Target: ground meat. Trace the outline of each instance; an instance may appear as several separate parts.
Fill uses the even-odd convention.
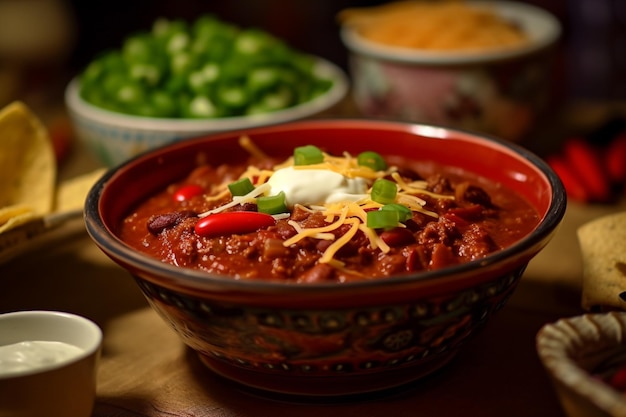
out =
[[[324,214],[297,206],[286,219],[279,219],[274,225],[255,232],[213,237],[200,236],[193,232],[198,214],[226,203],[230,199],[209,199],[199,196],[182,203],[173,201],[172,196],[182,184],[198,184],[209,194],[216,195],[224,189],[217,186],[227,179],[236,179],[248,165],[237,166],[198,167],[185,179],[149,199],[127,217],[121,226],[121,238],[131,246],[165,262],[241,279],[277,280],[302,283],[341,282],[375,279],[424,270],[431,270],[480,258],[510,245],[524,236],[538,224],[538,215],[527,203],[505,188],[474,177],[470,174],[441,170],[434,175],[420,176],[410,163],[405,167],[400,164],[399,171],[406,181],[425,180],[429,191],[455,197],[443,198],[422,195],[428,210],[435,212],[436,216],[418,212],[401,227],[378,231],[380,237],[390,248],[387,253],[372,247],[366,234],[359,229],[353,238],[335,253],[331,264],[318,262],[328,247],[352,227],[347,223],[332,231],[335,240],[306,237],[288,247],[282,243],[298,234],[289,221],[296,222],[302,228],[322,227],[328,224]],[[257,211],[256,204],[245,203],[230,210]],[[271,167],[270,161],[262,164]]]

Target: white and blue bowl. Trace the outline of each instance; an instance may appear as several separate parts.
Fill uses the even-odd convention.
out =
[[[82,99],[79,93],[79,78],[74,78],[68,85],[65,92],[65,103],[77,137],[95,157],[100,162],[109,167],[115,166],[143,152],[181,139],[234,130],[270,125],[303,119],[317,115],[331,108],[338,103],[348,94],[348,77],[337,65],[318,57],[315,71],[318,75],[333,81],[332,87],[325,93],[307,102],[282,110],[264,114],[211,119],[154,118],[129,115],[106,110],[93,105]]]

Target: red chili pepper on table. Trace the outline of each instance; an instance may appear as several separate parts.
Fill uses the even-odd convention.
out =
[[[626,132],[623,132],[614,138],[608,145],[605,151],[604,157],[607,171],[610,179],[614,184],[621,184],[626,182]]]
[[[563,154],[568,165],[578,173],[578,177],[582,184],[588,192],[590,199],[597,202],[609,202],[612,198],[612,191],[609,177],[599,152],[595,147],[583,139],[575,137],[568,140],[565,144],[563,150]]]
[[[264,213],[248,211],[240,211],[236,212],[226,212],[211,214],[199,220],[196,224],[194,229],[196,234],[205,237],[214,237],[224,235],[250,233],[274,225],[276,221],[271,215]]]
[[[552,168],[561,180],[568,196],[574,200],[584,203],[591,201],[589,193],[578,176],[578,175],[568,164],[564,157],[558,155],[554,155],[546,159],[547,162]]]
[[[621,367],[623,368],[618,369],[616,373],[612,376],[609,382],[610,385],[616,389],[622,391],[626,392],[626,366]]]

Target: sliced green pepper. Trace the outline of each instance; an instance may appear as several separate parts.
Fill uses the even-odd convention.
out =
[[[254,185],[252,183],[249,178],[243,178],[229,184],[228,185],[229,190],[233,196],[243,196],[249,193],[255,189]]]
[[[128,36],[118,50],[103,53],[93,60],[79,76],[81,97],[96,106],[119,112],[160,117],[222,117],[273,112],[301,103],[328,89],[330,85],[314,73],[314,59],[291,48],[280,39],[259,29],[243,29],[223,21],[212,15],[203,15],[190,25],[181,20],[156,19],[150,32],[142,32]],[[164,94],[171,94],[171,100],[165,99]],[[177,108],[172,110],[172,102]]]
[[[279,194],[272,196],[265,196],[257,198],[257,208],[259,212],[269,214],[278,214],[283,213],[288,211],[285,200],[285,194],[282,190]]]
[[[398,212],[394,210],[375,210],[367,212],[366,222],[366,226],[373,229],[390,228],[397,226],[399,221]]]
[[[392,181],[380,178],[376,180],[372,186],[371,195],[371,199],[376,202],[383,204],[389,204],[394,203],[397,193],[397,185]]]
[[[386,205],[382,206],[380,210],[387,211],[396,211],[398,215],[398,221],[403,223],[412,218],[412,210],[406,206],[396,203],[386,204]]]
[[[317,164],[323,162],[324,156],[321,150],[317,147],[313,145],[305,145],[307,146],[296,147],[294,150],[294,165],[308,165]]]
[[[375,171],[381,171],[386,169],[387,165],[385,161],[381,155],[376,152],[370,151],[366,151],[360,153],[357,157],[357,161],[358,165],[368,167]]]

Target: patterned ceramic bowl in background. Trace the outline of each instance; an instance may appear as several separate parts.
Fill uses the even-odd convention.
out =
[[[247,386],[283,394],[322,396],[348,395],[392,388],[418,379],[446,365],[506,302],[513,292],[527,264],[551,239],[564,214],[566,203],[564,190],[558,178],[540,158],[511,143],[435,126],[383,121],[351,120],[311,120],[225,133],[178,142],[140,156],[105,174],[89,193],[85,206],[87,231],[100,249],[132,274],[151,305],[214,372]],[[258,147],[273,156],[292,155],[294,147],[312,144],[336,154],[369,150],[385,155],[401,155],[411,160],[431,161],[466,170],[511,188],[536,208],[540,220],[535,229],[512,246],[473,261],[432,271],[347,283],[294,284],[273,281],[238,279],[171,265],[136,251],[122,241],[117,233],[118,226],[131,207],[191,171],[199,153],[210,164],[244,162],[249,154],[238,145],[242,134],[248,135]]]
[[[333,85],[328,91],[312,100],[283,110],[257,115],[207,119],[185,119],[141,117],[114,112],[94,106],[81,98],[79,92],[79,79],[74,79],[68,84],[65,94],[65,100],[69,115],[77,136],[100,162],[107,166],[115,166],[145,151],[182,139],[231,130],[276,124],[311,117],[330,109],[346,96],[348,89],[348,79],[342,70],[334,64],[321,58],[317,58],[316,74],[323,78],[332,79]]]
[[[493,2],[471,1],[468,5],[489,5],[501,16],[519,26],[529,37],[529,42],[515,48],[479,51],[431,51],[388,46],[366,40],[353,28],[347,25],[342,26],[341,38],[348,50],[354,98],[357,107],[365,116],[424,123],[431,123],[490,134],[509,140],[518,141],[533,128],[538,117],[551,98],[551,80],[553,57],[553,46],[559,38],[561,30],[559,21],[544,10],[527,4],[503,1]]]

